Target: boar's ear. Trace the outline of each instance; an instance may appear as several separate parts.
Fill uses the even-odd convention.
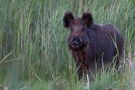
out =
[[[84,14],[83,12],[82,19],[83,21],[86,26],[87,27],[91,26],[93,23],[93,18],[91,13],[87,12],[85,12]]]
[[[63,18],[63,21],[64,27],[69,28],[71,22],[74,18],[73,14],[70,12],[66,12]]]

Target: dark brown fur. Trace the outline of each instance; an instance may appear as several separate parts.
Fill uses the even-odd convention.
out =
[[[116,64],[119,65],[119,61],[121,56],[122,58],[123,51],[124,41],[122,37],[115,27],[110,24],[102,25],[100,25],[94,24],[93,19],[91,13],[85,12],[87,13],[83,13],[82,17],[78,18],[74,18],[74,17],[71,12],[66,12],[63,19],[64,25],[65,27],[71,30],[68,39],[68,45],[76,62],[76,64],[78,68],[78,75],[81,80],[83,73],[87,71],[88,70],[94,71],[97,67],[97,69],[102,67],[103,63],[106,64],[112,63],[113,62],[113,58],[117,55],[117,59]]]

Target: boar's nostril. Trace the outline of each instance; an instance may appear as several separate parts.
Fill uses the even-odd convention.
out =
[[[80,38],[78,38],[78,40],[82,46],[82,39]]]

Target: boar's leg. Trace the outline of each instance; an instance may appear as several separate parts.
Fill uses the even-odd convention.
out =
[[[77,61],[77,72],[79,80],[81,80],[84,74],[85,76],[88,70],[87,64],[86,66],[83,62]]]

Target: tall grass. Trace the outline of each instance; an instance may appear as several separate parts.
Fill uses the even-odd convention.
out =
[[[76,68],[74,62],[70,53],[67,47],[67,36],[70,31],[63,28],[63,24],[62,20],[63,16],[66,11],[72,11],[75,16],[80,16],[84,11],[88,11],[92,12],[94,19],[96,23],[101,24],[110,23],[116,26],[125,39],[125,60],[129,54],[135,51],[134,40],[135,42],[135,13],[134,0],[74,0],[0,0],[0,79],[1,83],[5,83],[13,90],[19,90],[19,88],[23,88],[20,90],[57,90],[55,89],[62,90],[83,90],[83,83],[77,80],[76,73]],[[121,87],[121,80],[117,76],[117,80],[112,78],[110,72],[109,74],[105,73],[101,73],[100,79],[96,78],[95,82],[92,85],[92,90],[105,90],[106,85],[107,86],[119,88]],[[28,85],[25,85],[27,81]]]

